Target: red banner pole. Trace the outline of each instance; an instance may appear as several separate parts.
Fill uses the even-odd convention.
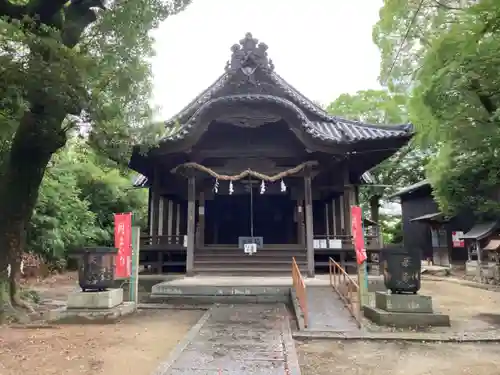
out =
[[[115,246],[118,250],[115,260],[115,278],[129,278],[131,274],[132,240],[132,213],[121,213],[114,215],[115,223]]]

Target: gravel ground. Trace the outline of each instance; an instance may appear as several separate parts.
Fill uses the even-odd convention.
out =
[[[97,325],[63,325],[52,328],[34,329],[24,329],[0,326],[0,375],[10,375],[42,374],[47,375],[75,375],[79,374],[92,375],[151,375],[161,362],[167,359],[171,351],[203,314],[202,311],[147,310],[126,318],[121,322],[115,324]]]
[[[445,281],[423,280],[419,294],[432,296],[434,311],[449,315],[451,322],[451,327],[433,327],[424,330],[433,333],[440,333],[452,335],[464,335],[470,337],[477,335],[492,337],[500,337],[500,293],[467,286]],[[383,332],[387,332],[402,331],[387,327],[382,327],[375,325],[364,318],[364,324],[370,331]],[[370,303],[374,306],[374,296],[373,294]]]
[[[383,342],[358,342],[350,341],[336,342],[320,340],[303,343],[296,343],[300,363],[303,375],[328,375],[332,374],[353,375],[472,375],[498,375],[500,371],[500,346],[496,344],[466,344]]]

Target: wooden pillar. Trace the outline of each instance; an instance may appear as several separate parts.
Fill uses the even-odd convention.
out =
[[[175,226],[175,230],[176,236],[180,236],[180,214],[181,208],[180,203],[177,203],[176,206],[176,213]],[[182,244],[182,241],[181,242]]]
[[[344,190],[344,197],[343,201],[344,205],[344,216],[345,230],[345,234],[350,236],[351,234],[351,222],[350,218],[351,218],[350,212],[351,200],[351,192],[349,187],[345,187]]]
[[[300,199],[298,199],[296,204],[297,220],[297,238],[298,244],[304,246],[305,244],[305,233],[304,218],[303,201]]]
[[[175,243],[175,241],[172,241],[173,229],[173,202],[170,200],[168,200],[167,210],[168,214],[167,223],[167,234],[169,243]]]
[[[346,234],[345,225],[345,216],[344,211],[345,213],[344,195],[341,195],[339,198],[339,204],[340,228],[340,233],[341,235],[345,235]]]
[[[326,203],[324,204],[325,210],[325,228],[327,240],[327,249],[329,246],[330,232],[330,228],[329,211],[329,207],[328,203]]]
[[[195,180],[194,176],[190,176],[188,180],[188,196],[187,219],[187,243],[186,266],[186,276],[192,276],[194,271],[194,261],[195,239],[195,224],[196,211],[195,213],[196,205],[196,193]]]
[[[160,196],[159,199],[158,218],[158,236],[163,236],[164,232],[164,221],[166,213],[165,206],[165,198]]]
[[[153,181],[152,194],[152,211],[151,222],[153,242],[155,245],[157,242],[158,233],[159,225],[158,227],[159,219],[160,198],[159,191],[159,182],[157,178]]]
[[[331,203],[332,221],[332,234],[334,238],[337,234],[337,227],[336,208],[336,200],[334,199],[333,198]]]
[[[309,174],[304,177],[305,208],[306,232],[307,265],[308,277],[315,277],[314,249],[314,241],[313,237],[314,233],[313,228],[313,216],[312,199],[311,178]]]
[[[153,224],[154,220],[153,213],[153,187],[149,187],[148,192],[148,220],[149,236],[153,237]]]
[[[205,196],[203,191],[199,193],[199,200],[198,215],[199,219],[198,228],[198,235],[197,237],[198,243],[200,247],[204,247],[205,243]]]

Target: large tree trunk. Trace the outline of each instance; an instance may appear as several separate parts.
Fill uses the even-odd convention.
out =
[[[56,111],[52,107],[50,111],[41,106],[33,106],[32,111],[27,111],[23,117],[14,137],[2,181],[0,181],[0,299],[0,305],[4,313],[10,311],[9,306],[21,303],[17,295],[17,285],[16,280],[18,276],[25,230],[31,218],[38,196],[39,189],[46,169],[53,153],[65,144],[66,138],[64,133],[61,129],[61,124],[65,116],[63,112]],[[11,280],[7,276],[7,267],[10,263],[11,267]]]

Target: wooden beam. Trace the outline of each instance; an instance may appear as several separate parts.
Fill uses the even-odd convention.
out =
[[[231,148],[206,149],[194,151],[190,154],[190,159],[193,161],[200,162],[206,159],[213,158],[236,158],[240,159],[257,157],[262,158],[273,158],[277,157],[284,158],[292,158],[301,157],[305,153],[299,153],[293,150],[287,148],[265,147],[258,147],[249,149],[235,148]]]

